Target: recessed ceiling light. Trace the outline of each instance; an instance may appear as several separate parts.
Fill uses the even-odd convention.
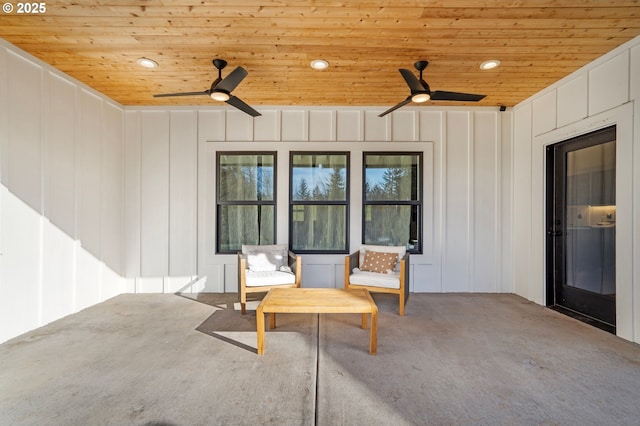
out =
[[[329,64],[326,60],[321,59],[318,59],[311,61],[311,68],[315,69],[316,70],[323,70],[328,68]]]
[[[498,60],[494,60],[488,60],[484,62],[480,65],[480,69],[484,70],[488,70],[493,69],[499,66],[501,62]]]
[[[137,64],[145,68],[150,68],[148,69],[157,68],[159,64],[155,61],[151,59],[143,57],[136,59]]]

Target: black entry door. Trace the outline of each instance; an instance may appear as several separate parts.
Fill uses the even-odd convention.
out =
[[[616,169],[616,137],[615,126],[559,143],[547,147],[547,305],[604,329],[615,333],[615,309],[616,297],[615,274],[615,244],[616,214],[615,191]]]

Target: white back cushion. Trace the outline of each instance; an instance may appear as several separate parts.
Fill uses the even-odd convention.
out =
[[[277,244],[273,245],[242,245],[242,252],[247,258],[247,266],[249,270],[256,272],[279,271],[282,266],[286,266],[288,263],[288,250],[287,245],[281,244]]]

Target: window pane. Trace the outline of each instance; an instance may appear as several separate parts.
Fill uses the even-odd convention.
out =
[[[419,196],[420,192],[418,175],[420,167],[418,154],[408,154],[398,155],[382,154],[378,155],[374,154],[367,154],[365,157],[365,200],[370,201],[404,201],[419,200]]]
[[[292,213],[292,250],[310,250],[343,251],[347,249],[346,216],[346,206],[342,205],[294,205]]]
[[[274,231],[274,206],[270,205],[266,206],[262,205],[219,205],[218,226],[219,246],[217,250],[221,252],[234,251],[239,251],[242,244],[275,244]]]
[[[294,154],[292,157],[292,201],[346,201],[346,193],[347,163],[348,159],[346,154],[328,154],[324,155],[302,154]]]
[[[219,199],[223,201],[231,201],[274,200],[274,166],[275,158],[274,154],[262,155],[225,154],[220,156],[219,161]]]
[[[396,245],[405,246],[410,250],[415,250],[419,249],[418,235],[420,235],[419,222],[419,206],[413,205],[365,205],[365,228],[364,243],[368,244],[398,246]]]

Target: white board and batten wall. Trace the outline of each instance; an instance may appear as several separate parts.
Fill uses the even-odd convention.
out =
[[[216,150],[263,145],[279,151],[279,193],[283,197],[278,204],[278,242],[287,242],[287,177],[288,151],[310,149],[352,150],[350,229],[350,250],[355,250],[360,244],[362,150],[423,150],[425,157],[424,254],[412,257],[412,291],[512,292],[509,259],[511,237],[512,115],[489,108],[406,108],[382,119],[376,116],[384,108],[260,108],[264,116],[254,120],[231,108],[125,108],[7,42],[0,40],[0,295],[0,342],[116,295],[127,292],[236,291],[235,257],[214,255],[215,217],[211,214],[215,172],[211,160]],[[342,286],[343,256],[306,256],[303,271],[310,286]]]
[[[125,108],[0,39],[0,323],[0,342],[122,292],[236,291],[235,260],[232,256],[214,255],[215,217],[212,210],[215,193],[215,152],[267,146],[278,151],[279,179],[278,242],[287,242],[288,151],[320,148],[351,151],[350,250],[355,250],[360,243],[361,151],[420,149],[425,153],[424,254],[412,257],[411,290],[417,292],[513,292],[542,305],[545,301],[544,260],[544,146],[615,123],[618,127],[617,248],[618,335],[640,343],[640,267],[640,208],[640,149],[640,114],[637,104],[640,94],[640,38],[636,38],[508,111],[502,113],[490,108],[462,108],[406,107],[382,119],[376,116],[384,107],[291,108],[281,107],[259,108],[264,115],[254,120],[231,108]],[[341,287],[343,256],[305,256],[303,271],[310,285]]]
[[[122,241],[124,227],[123,206],[124,111],[121,106],[0,39],[0,342],[127,291],[124,273]]]
[[[545,225],[544,221],[545,203],[545,146],[615,124],[617,130],[616,179],[616,310],[617,335],[628,340],[640,342],[640,148],[640,36],[632,40],[609,53],[515,107],[514,112],[514,223],[515,293],[539,304],[546,304],[545,271]]]
[[[277,243],[288,243],[288,164],[290,150],[350,151],[350,251],[356,250],[361,243],[362,151],[422,151],[424,155],[424,253],[411,257],[411,290],[415,292],[512,292],[511,244],[512,224],[512,112],[500,112],[495,108],[406,108],[383,118],[377,116],[384,108],[258,107],[263,115],[254,119],[234,109],[191,108],[125,107],[126,151],[125,155],[126,275],[135,282],[136,291],[147,292],[237,292],[237,265],[235,255],[215,255],[215,160],[217,151],[276,150],[278,154]],[[303,260],[303,285],[314,287],[343,287],[344,255],[304,255]]]

